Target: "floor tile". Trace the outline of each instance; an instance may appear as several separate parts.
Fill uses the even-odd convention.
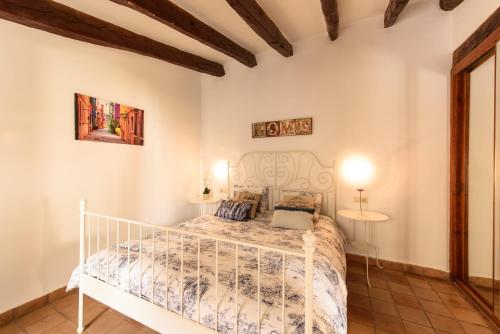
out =
[[[410,295],[414,295],[414,293],[410,287],[409,285],[405,285],[397,283],[391,282],[389,282],[389,287],[391,291],[397,293]]]
[[[415,308],[421,308],[421,304],[415,296],[407,295],[403,294],[393,293],[392,296],[396,304],[399,305]]]
[[[360,284],[349,282],[348,281],[347,285],[349,293],[354,293],[366,296],[370,295],[369,294],[368,288],[366,284]]]
[[[375,334],[375,328],[362,325],[355,322],[348,322],[348,334]]]
[[[375,327],[382,330],[386,331],[390,333],[399,334],[404,334],[405,330],[402,322],[400,318],[382,314],[374,312]]]
[[[371,301],[369,297],[367,296],[361,295],[354,293],[349,293],[347,298],[348,304],[348,306],[356,306],[371,310]]]
[[[142,328],[142,327],[135,324],[130,323],[130,322],[125,321],[120,324],[120,325],[108,332],[110,334],[135,334],[139,332]]]
[[[450,282],[448,282],[437,280],[429,280],[429,282],[433,289],[437,292],[445,293],[448,294],[461,295],[460,291]]]
[[[50,334],[74,334],[76,331],[77,326],[71,322],[70,321],[66,321],[62,323],[50,330]],[[87,333],[89,332],[87,331],[86,331]],[[100,332],[103,333],[105,332]]]
[[[399,272],[400,273],[391,272],[387,272],[386,275],[389,281],[391,282],[400,284],[405,285],[409,285],[409,283],[406,277],[403,273]]]
[[[388,290],[376,288],[372,288],[369,290],[369,294],[371,298],[374,298],[382,301],[394,303],[391,292]]]
[[[455,317],[455,318],[465,322],[483,326],[488,326],[488,324],[483,317],[478,311],[460,308],[450,306],[449,308],[451,312]]]
[[[444,304],[445,304],[449,306],[459,307],[468,309],[473,310],[475,309],[473,305],[464,297],[462,296],[444,293],[439,293],[440,298]]]
[[[431,290],[432,288],[428,281],[424,279],[411,276],[412,277],[407,277],[407,279],[409,283],[412,287],[416,287],[418,288]]]
[[[371,302],[373,311],[376,312],[397,317],[399,317],[399,313],[394,303],[389,303],[375,299],[372,299]]]
[[[112,312],[110,310],[106,311],[100,316],[90,323],[86,328],[93,333],[106,333],[119,326],[123,322],[125,321],[123,316],[120,315],[116,312]]]
[[[48,316],[32,324],[24,329],[28,334],[35,334],[44,333],[50,330],[67,321],[65,317],[58,313],[54,313],[54,314]]]
[[[374,327],[374,320],[372,312],[363,308],[353,306],[348,309],[348,320],[370,327]]]
[[[453,315],[445,304],[439,302],[427,301],[422,300],[421,302],[422,308],[424,311],[431,313],[449,317],[453,317]]]
[[[57,312],[50,306],[45,306],[43,307],[38,309],[21,317],[22,318],[15,319],[14,321],[19,328],[24,329],[29,326],[45,318],[50,315],[54,314]]]
[[[425,326],[406,321],[404,321],[403,320],[406,331],[407,334],[434,334],[435,332],[433,328]]]
[[[442,301],[441,300],[438,294],[432,290],[421,288],[416,287],[412,287],[412,289],[417,297],[421,300],[428,300],[438,302]]]
[[[425,326],[430,327],[431,325],[423,310],[412,308],[398,305],[400,306],[398,306],[399,313],[402,319],[405,320]]]
[[[10,323],[2,327],[0,327],[0,334],[17,334],[24,333],[22,330],[13,323]]]
[[[55,310],[59,311],[64,308],[66,308],[71,305],[77,305],[78,303],[78,295],[79,294],[76,293],[69,295],[58,300],[52,303],[51,305]]]
[[[434,328],[453,333],[457,334],[458,333],[465,333],[463,329],[459,324],[457,320],[452,318],[442,316],[435,314],[430,314],[429,312],[428,316],[431,323]]]
[[[389,286],[386,280],[385,279],[371,278],[370,279],[370,283],[372,287],[373,288],[377,288],[389,290]]]
[[[490,328],[484,327],[477,325],[465,322],[461,322],[460,321],[461,325],[467,334],[493,334],[494,332]]]

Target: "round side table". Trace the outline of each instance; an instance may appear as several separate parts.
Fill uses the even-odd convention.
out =
[[[357,222],[364,222],[364,232],[365,236],[364,240],[351,240],[349,243],[351,246],[366,253],[366,271],[367,285],[371,288],[369,277],[369,261],[370,251],[373,250],[375,251],[376,259],[377,266],[382,269],[383,268],[379,263],[378,252],[378,248],[372,241],[371,227],[372,223],[381,222],[387,221],[390,217],[380,212],[371,211],[349,210],[340,210],[337,214],[351,221],[355,224]]]
[[[193,198],[188,201],[190,204],[194,204],[199,205],[200,209],[200,215],[213,214],[214,214],[217,209],[217,204],[223,199],[217,198],[213,198],[205,199],[202,197],[195,197],[197,198]]]

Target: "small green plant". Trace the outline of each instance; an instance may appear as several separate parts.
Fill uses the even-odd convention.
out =
[[[118,120],[114,119],[111,119],[108,123],[108,129],[110,133],[115,134],[116,134],[116,129],[118,128],[119,130],[119,124]]]
[[[206,186],[203,191],[203,194],[206,195],[210,194],[210,188]]]

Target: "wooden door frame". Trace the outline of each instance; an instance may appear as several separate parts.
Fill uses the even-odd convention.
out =
[[[467,260],[468,256],[468,226],[467,222],[468,210],[468,193],[467,189],[468,169],[468,125],[470,90],[470,73],[472,69],[496,52],[496,45],[500,38],[500,9],[497,9],[454,53],[453,66],[451,73],[451,101],[450,124],[450,277],[486,314],[490,315],[497,325],[500,325],[500,319],[494,318],[494,310],[472,286],[467,282],[468,270]]]

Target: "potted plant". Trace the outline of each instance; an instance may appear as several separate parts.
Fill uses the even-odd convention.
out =
[[[205,186],[203,192],[203,198],[204,200],[208,200],[210,197],[210,188],[207,186]]]

